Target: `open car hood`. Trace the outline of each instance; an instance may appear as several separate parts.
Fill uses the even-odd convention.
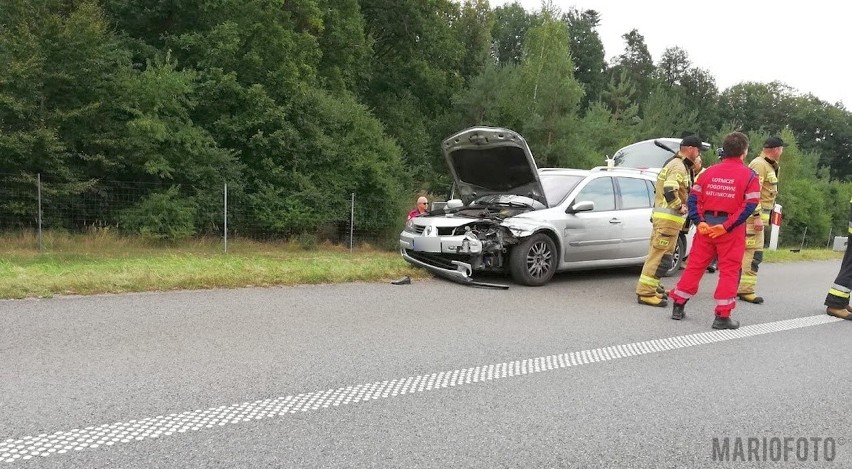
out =
[[[471,127],[447,138],[442,143],[442,150],[456,184],[461,199],[467,204],[478,197],[491,194],[511,194],[523,196],[536,200],[549,208],[532,154],[525,140],[517,133],[509,129],[489,127]]]

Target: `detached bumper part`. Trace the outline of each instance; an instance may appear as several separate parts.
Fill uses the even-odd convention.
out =
[[[424,262],[409,255],[405,249],[401,249],[401,256],[408,262],[416,266],[421,267],[440,277],[465,285],[478,286],[491,288],[508,289],[508,285],[496,284],[475,281],[471,278],[472,272],[472,268],[470,264],[458,261],[450,261],[456,268],[455,270],[434,265]]]

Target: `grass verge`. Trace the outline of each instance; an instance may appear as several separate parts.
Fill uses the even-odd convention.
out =
[[[347,248],[330,245],[320,245],[314,250],[305,250],[296,242],[270,242],[236,241],[229,244],[228,254],[224,254],[219,240],[196,240],[176,245],[151,244],[143,241],[102,234],[98,235],[74,236],[54,233],[44,238],[49,253],[38,254],[34,237],[22,234],[0,238],[0,298],[48,297],[59,294],[86,294],[283,285],[389,280],[406,275],[416,278],[426,278],[430,275],[405,263],[397,253],[360,246],[350,253]]]
[[[261,242],[238,240],[229,243],[228,254],[224,254],[222,242],[217,239],[198,239],[177,244],[152,243],[136,238],[121,237],[109,232],[102,231],[84,235],[46,233],[43,239],[46,253],[38,253],[35,234],[26,232],[0,236],[0,298],[48,297],[61,294],[85,294],[305,284],[332,283],[363,281],[386,281],[407,275],[413,278],[427,278],[431,275],[424,270],[411,267],[395,252],[360,246],[350,253],[345,247],[322,244],[309,251],[297,242]],[[842,259],[843,253],[822,249],[804,249],[799,252],[783,249],[776,251],[764,251],[764,263]]]
[[[800,261],[839,260],[843,258],[844,252],[838,252],[827,249],[803,249],[797,253],[787,248],[780,248],[775,251],[764,250],[763,261],[769,263],[795,262]]]

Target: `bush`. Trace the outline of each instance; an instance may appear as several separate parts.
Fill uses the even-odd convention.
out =
[[[312,251],[316,249],[318,244],[318,237],[312,233],[303,232],[297,236],[296,241],[299,247],[304,250],[308,251]]]
[[[121,220],[125,229],[146,239],[165,241],[175,241],[187,238],[195,234],[194,220],[197,208],[194,202],[190,199],[180,198],[179,187],[173,186],[164,192],[152,194],[144,198],[135,206],[124,211],[121,216]]]

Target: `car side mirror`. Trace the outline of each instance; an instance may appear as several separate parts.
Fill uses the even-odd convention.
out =
[[[446,208],[449,209],[453,209],[461,207],[464,205],[463,201],[459,199],[451,199],[446,202]]]
[[[566,211],[566,213],[575,213],[589,211],[593,211],[595,206],[593,201],[582,201],[574,204],[569,207]]]

